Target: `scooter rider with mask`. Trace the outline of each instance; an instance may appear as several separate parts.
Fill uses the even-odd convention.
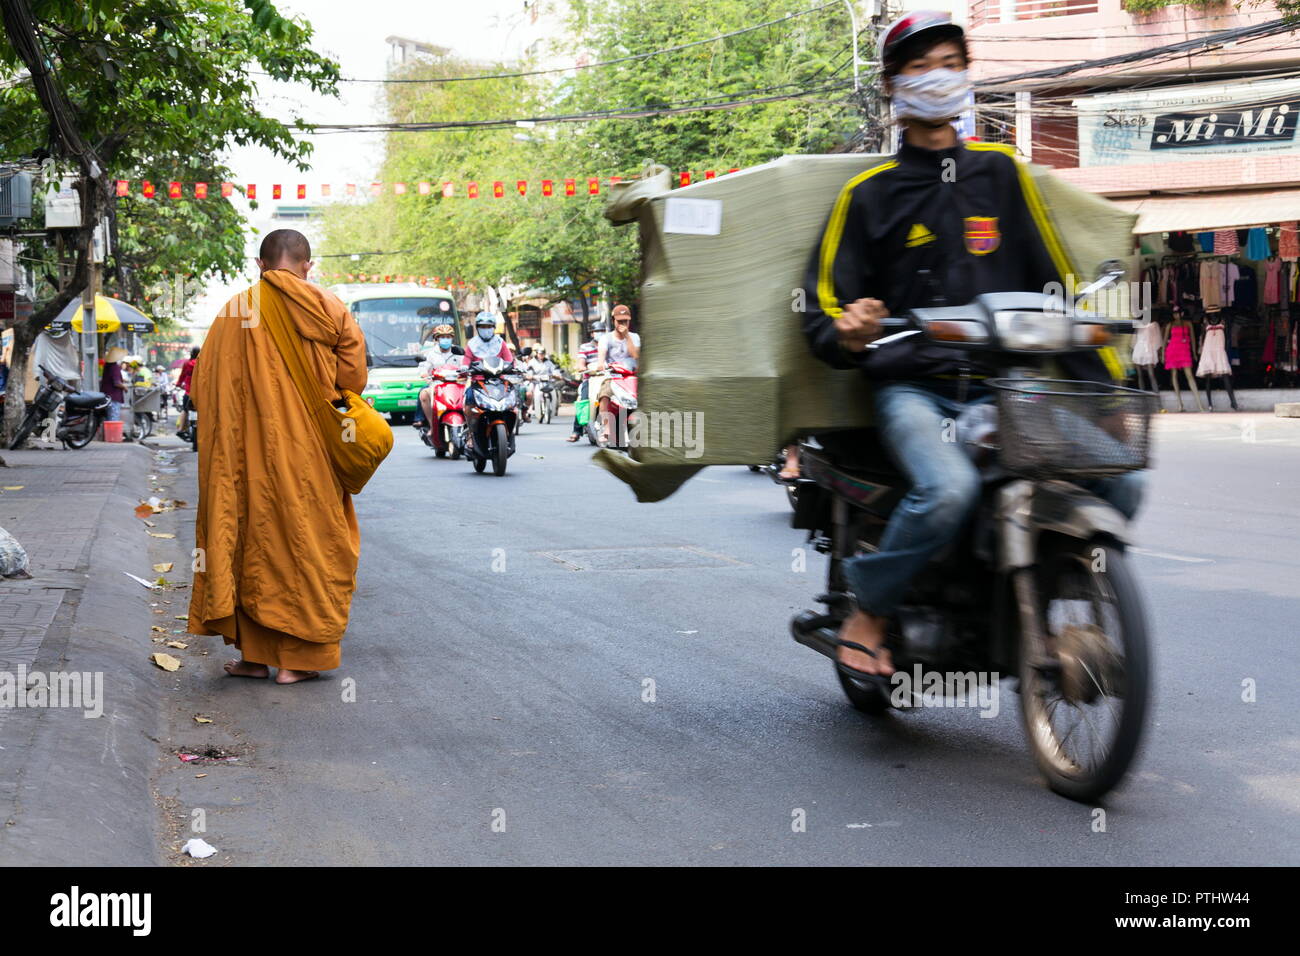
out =
[[[957,442],[946,441],[946,423],[956,420],[968,405],[992,399],[983,381],[991,373],[975,357],[913,336],[870,349],[866,346],[882,335],[881,319],[925,306],[966,304],[982,293],[1044,291],[1075,273],[1028,171],[1010,147],[960,140],[952,123],[970,104],[965,35],[946,13],[916,10],[886,27],[880,44],[885,90],[903,127],[903,142],[892,158],[854,177],[842,189],[809,264],[803,329],[814,354],[835,368],[860,368],[872,382],[876,423],[882,443],[911,485],[907,498],[893,511],[877,551],[845,561],[845,574],[858,606],[839,631],[839,668],[850,676],[892,673],[885,628],[913,577],[961,532],[979,497],[980,474]],[[1068,378],[1110,382],[1122,378],[1123,369],[1111,350],[1067,356],[1061,363]],[[1137,472],[1093,486],[1130,519],[1138,507],[1141,485]]]
[[[513,355],[508,345],[502,337],[496,333],[497,319],[493,313],[481,310],[475,318],[475,336],[469,340],[463,362],[467,366],[495,356],[501,358],[503,362],[513,362]]]
[[[463,350],[454,345],[454,328],[446,323],[437,325],[432,331],[433,348],[425,352],[425,357],[418,369],[420,376],[431,383],[419,392],[419,405],[420,411],[412,425],[419,429],[429,428],[433,418],[433,390],[431,377],[434,370],[450,365],[463,365]],[[435,430],[431,436],[436,448],[440,448],[441,434]]]

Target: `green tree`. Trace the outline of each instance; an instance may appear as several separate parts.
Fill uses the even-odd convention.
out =
[[[88,236],[101,217],[106,215],[116,236],[114,255],[104,271],[109,288],[140,304],[145,291],[170,272],[233,277],[242,268],[242,222],[231,204],[219,200],[111,199],[107,185],[114,179],[155,181],[162,197],[169,180],[220,182],[232,178],[215,154],[227,144],[257,144],[305,170],[311,146],[294,136],[309,128],[299,117],[286,122],[264,115],[258,105],[259,81],[305,82],[318,92],[334,92],[339,75],[336,63],[311,49],[312,29],[303,19],[283,17],[269,0],[134,0],[130,3],[89,0],[1,0],[7,34],[0,42],[0,66],[9,76],[50,65],[56,96],[34,81],[16,82],[0,91],[0,140],[11,158],[48,156],[82,174],[83,227],[69,238],[77,253],[70,283],[43,285],[32,317],[15,326],[14,360],[6,404],[6,435],[21,416],[27,352],[38,331],[86,287],[89,277]],[[32,243],[27,254],[48,257],[42,245]]]
[[[462,276],[482,284],[539,285],[558,297],[576,297],[593,282],[623,301],[635,300],[640,259],[634,230],[613,228],[603,217],[603,198],[588,198],[586,176],[633,178],[648,161],[696,173],[757,164],[787,153],[823,151],[841,142],[859,123],[859,110],[842,86],[852,73],[850,24],[839,4],[761,29],[669,53],[583,70],[558,85],[545,77],[388,85],[386,107],[390,122],[504,119],[720,102],[733,98],[792,97],[746,107],[642,118],[596,119],[518,129],[389,133],[381,178],[386,181],[479,182],[481,199],[386,195],[369,203],[327,212],[327,244],[331,251],[351,251],[387,234],[383,248],[416,251],[385,258],[369,271]],[[801,0],[724,0],[704,5],[686,0],[574,0],[563,49],[601,62],[690,43],[808,9]],[[445,58],[406,65],[393,79],[431,79],[521,71],[519,65],[477,64]],[[562,188],[565,177],[578,178],[578,197],[565,199]],[[490,199],[492,181],[505,182],[506,198]],[[540,195],[541,179],[553,180],[557,196]],[[515,180],[528,180],[528,197],[517,196]]]

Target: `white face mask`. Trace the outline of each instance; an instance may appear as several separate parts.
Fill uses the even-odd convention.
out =
[[[932,122],[940,122],[951,119],[961,114],[969,105],[969,95],[972,88],[965,70],[959,71],[938,67],[924,73],[907,75],[899,74],[891,79],[891,95],[894,112],[898,118],[912,118]]]
[[[492,339],[495,334],[495,329],[485,327],[478,329],[478,334],[481,340],[488,341]]]

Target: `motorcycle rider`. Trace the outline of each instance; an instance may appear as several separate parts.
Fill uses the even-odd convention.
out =
[[[513,361],[513,355],[508,345],[502,337],[496,333],[497,319],[493,313],[481,310],[475,318],[475,335],[469,340],[464,358],[464,365],[469,365],[496,356],[507,362]]]
[[[974,357],[915,336],[867,349],[881,334],[881,319],[927,305],[961,305],[984,293],[1044,290],[1073,272],[1028,172],[1009,147],[960,140],[952,122],[970,103],[964,31],[941,12],[913,11],[886,27],[880,42],[885,90],[903,127],[903,142],[892,158],[851,179],[841,191],[808,267],[803,329],[814,354],[835,368],[861,368],[873,383],[875,417],[881,440],[912,487],[891,516],[877,551],[845,562],[845,574],[858,605],[839,631],[839,668],[850,676],[893,673],[885,642],[887,622],[914,576],[961,531],[979,496],[979,474],[958,443],[947,440],[953,422],[968,405],[993,398],[982,381],[990,372]],[[1071,354],[1061,361],[1069,378],[1108,381],[1121,379],[1122,370],[1112,351]],[[1142,495],[1137,472],[1090,486],[1131,519]]]
[[[578,349],[576,365],[578,374],[581,378],[576,403],[581,403],[588,400],[590,392],[590,378],[583,373],[590,368],[594,370],[599,348],[599,342],[605,331],[605,325],[599,321],[593,324],[588,338]],[[578,441],[582,434],[584,426],[579,425],[576,411],[572,434],[565,440],[571,443]]]
[[[635,372],[640,350],[640,338],[638,334],[630,331],[631,313],[629,306],[620,304],[615,306],[612,312],[614,330],[603,335],[599,341],[599,347],[595,369],[604,370],[611,364],[618,364]],[[606,442],[610,439],[610,431],[613,425],[610,407],[612,400],[612,387],[609,377],[604,377],[597,396],[603,435]]]
[[[432,372],[449,365],[463,365],[463,354],[458,354],[454,345],[454,328],[446,323],[435,326],[432,332],[434,347],[425,352],[425,357],[418,369],[420,376],[431,383],[419,392],[419,412],[412,424],[418,429],[429,428],[435,449],[441,449],[441,429],[434,428]]]

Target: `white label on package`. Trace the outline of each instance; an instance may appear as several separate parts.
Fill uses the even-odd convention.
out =
[[[668,233],[698,235],[719,235],[721,230],[722,200],[671,197],[666,199],[663,232]]]

